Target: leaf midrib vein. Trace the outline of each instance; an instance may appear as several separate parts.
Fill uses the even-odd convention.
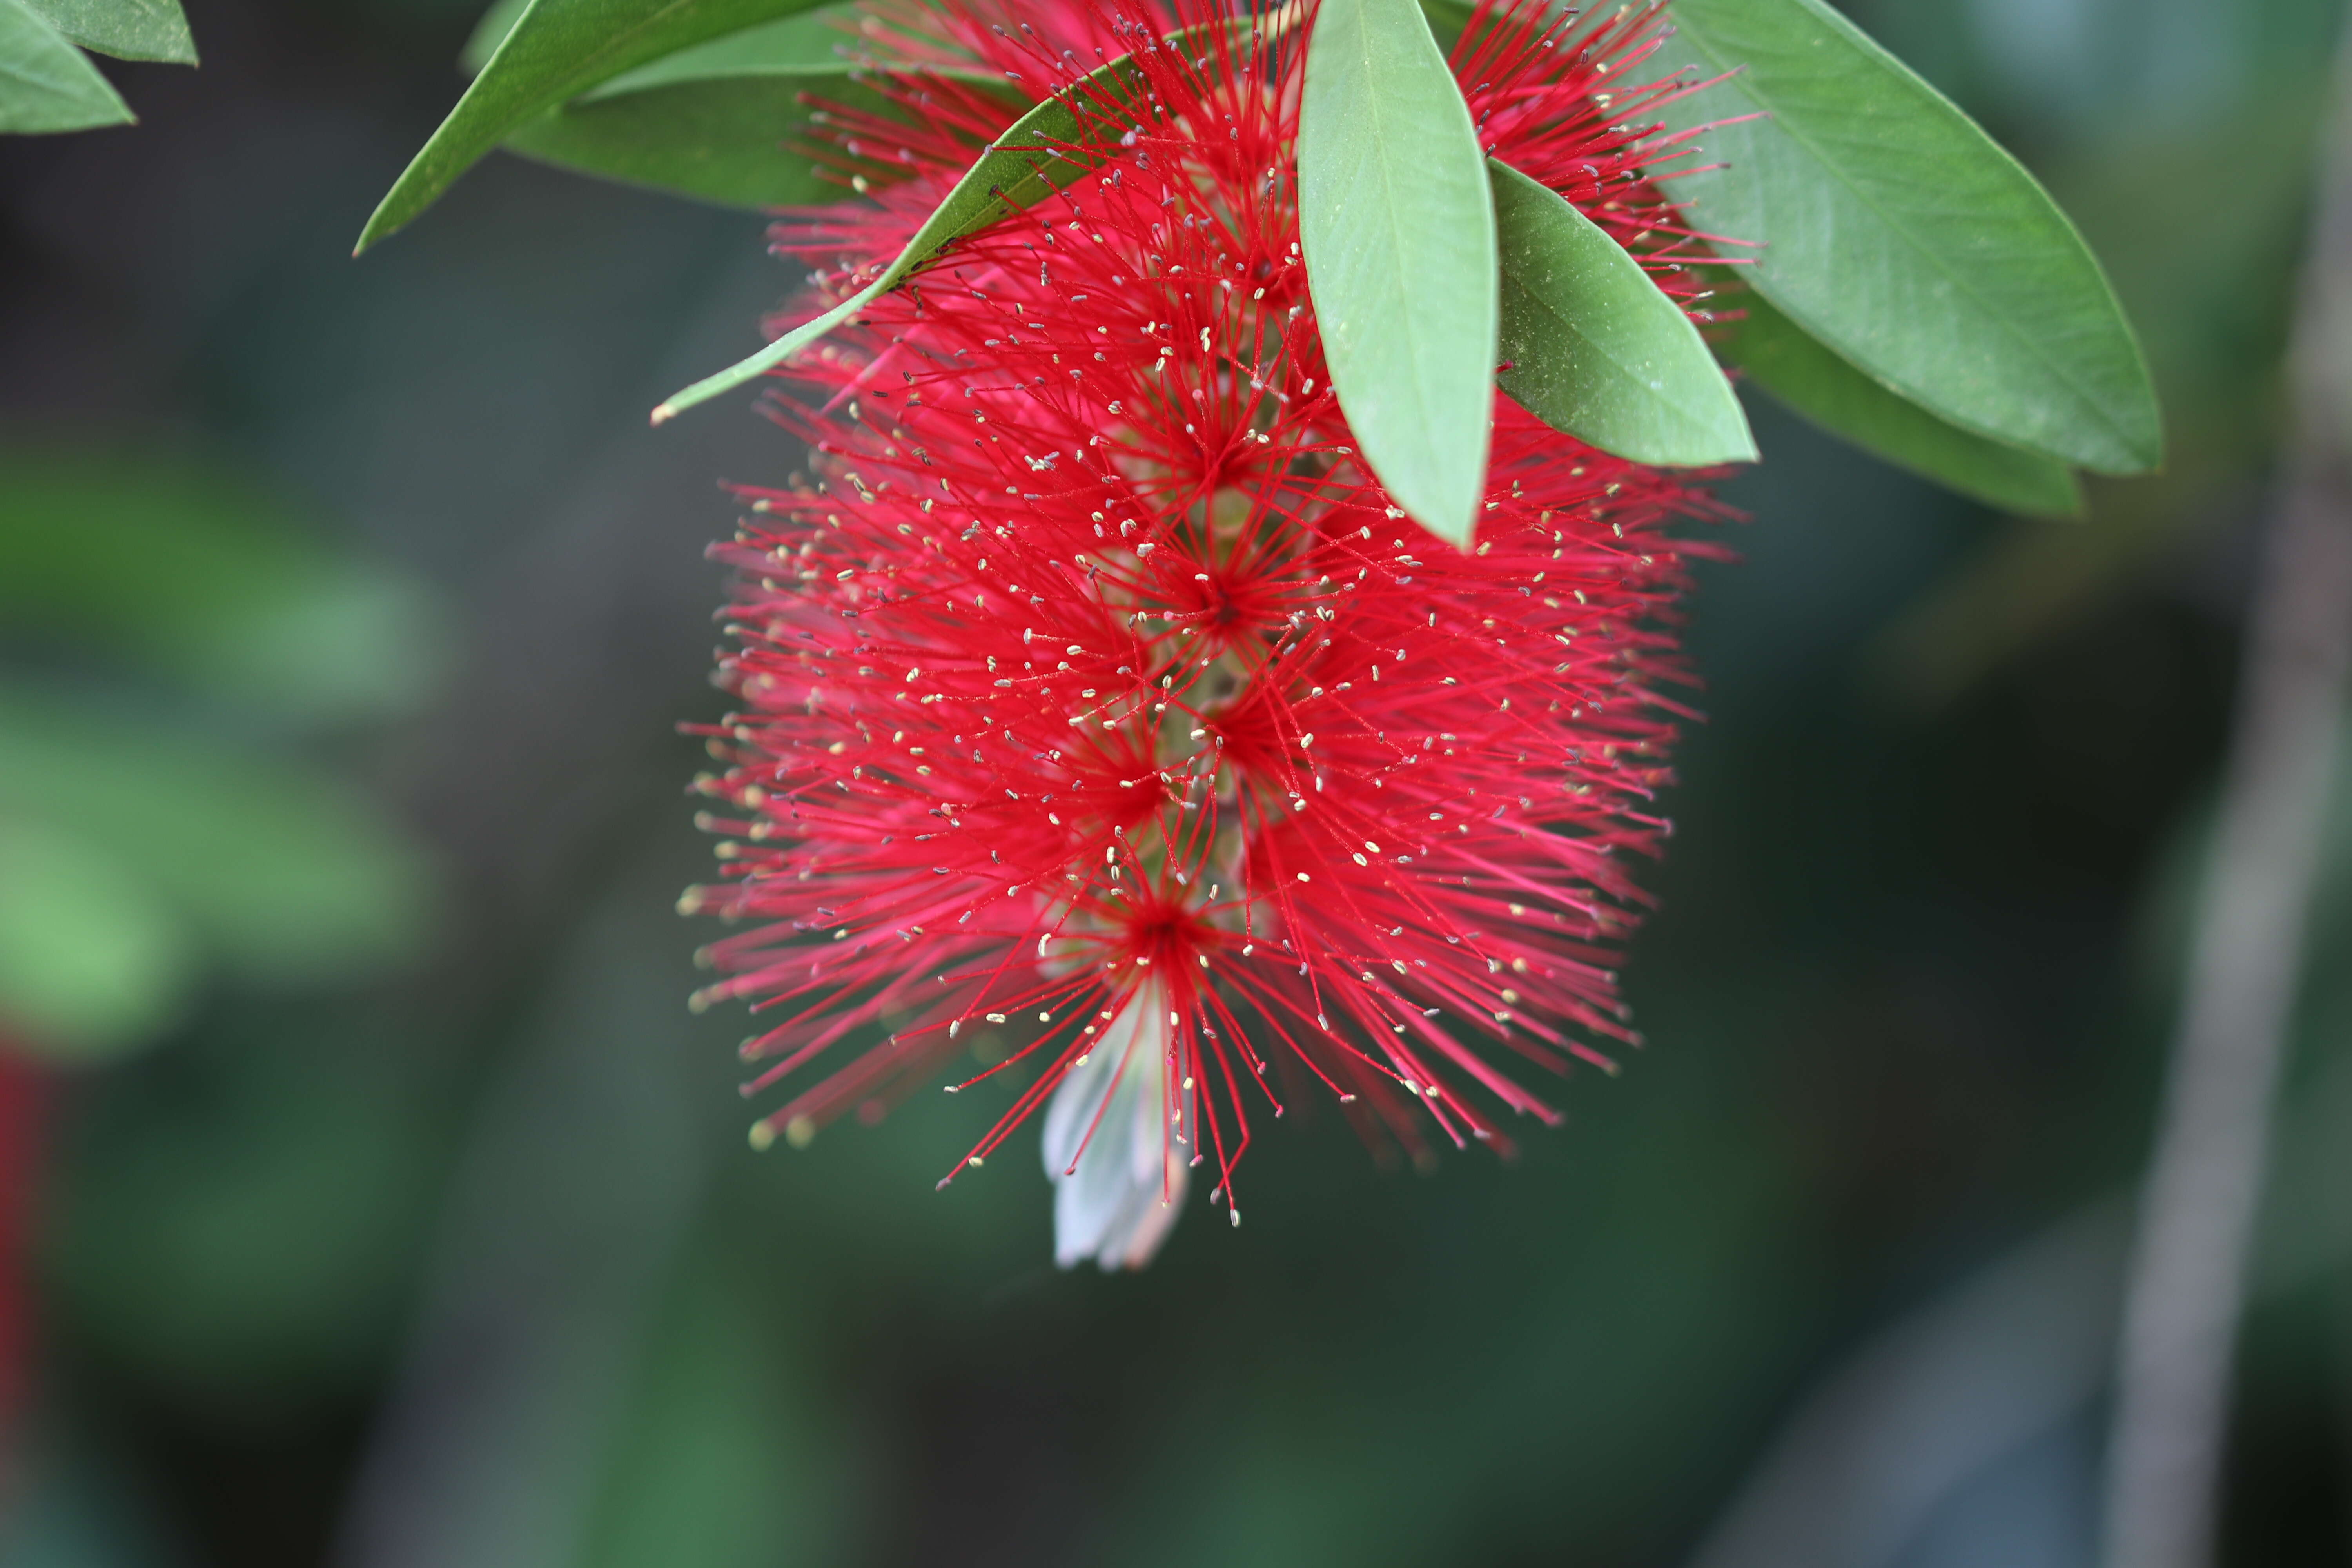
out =
[[[1423,349],[1409,291],[1402,287],[1401,282],[1391,292],[1404,324],[1405,353],[1412,370],[1413,405],[1421,417],[1415,426],[1426,433],[1434,406],[1426,395],[1423,370]],[[1372,89],[1364,95],[1369,106],[1364,112],[1372,124],[1375,147],[1386,149],[1381,96],[1370,52],[1370,35],[1362,7],[1357,10],[1358,36],[1364,48],[1365,76]],[[1391,161],[1384,155],[1376,158],[1381,188],[1386,197],[1382,214],[1393,243],[1387,254],[1399,258],[1403,252],[1405,235],[1399,215]],[[1424,452],[1434,452],[1424,435]]]

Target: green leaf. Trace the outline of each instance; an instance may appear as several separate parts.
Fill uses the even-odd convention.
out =
[[[2054,458],[1992,441],[1949,425],[1865,375],[1811,338],[1762,300],[1750,295],[1743,301],[1748,314],[1722,344],[1726,357],[1744,369],[1751,379],[1812,422],[1895,465],[2002,509],[2032,515],[2079,515],[2083,503],[2079,484],[2070,468]]]
[[[1318,12],[1305,73],[1297,153],[1302,251],[1332,385],[1366,463],[1398,505],[1432,532],[1461,548],[1469,544],[1483,489],[1491,427],[1497,326],[1496,231],[1483,154],[1465,100],[1413,0],[1326,0]]]
[[[1608,453],[1645,464],[1690,468],[1755,459],[1757,453],[1736,395],[1686,314],[1611,236],[1551,190],[1498,161],[1489,160],[1500,268],[1500,354],[1513,367],[1497,377],[1507,392],[1544,422]]]
[[[530,5],[532,0],[495,0],[480,18],[460,51],[459,63],[461,68],[468,77],[478,76]]]
[[[296,721],[351,721],[409,709],[426,695],[439,671],[441,647],[431,602],[418,584],[388,570],[339,555],[283,500],[235,471],[154,447],[77,447],[55,441],[0,443],[0,637],[61,645],[115,662],[129,661],[195,689]]]
[[[1475,11],[1467,0],[1418,0],[1426,22],[1442,50],[1450,53],[1466,30]]]
[[[1091,115],[1135,124],[1137,79],[1132,54],[1121,55],[1035,105],[1013,122],[962,176],[896,259],[857,293],[779,338],[751,356],[673,395],[651,412],[655,425],[753,379],[845,323],[866,306],[896,287],[944,247],[1082,176],[1101,161],[1080,146],[1086,128],[1070,103],[1084,99]],[[1253,23],[1216,23],[1178,32],[1153,47],[1189,47],[1189,41],[1220,27],[1245,27]]]
[[[856,65],[872,63],[845,58],[848,47],[862,40],[844,25],[858,16],[853,8],[829,5],[822,9],[750,27],[675,53],[623,74],[582,96],[582,103],[626,97],[679,84],[740,78],[762,79],[778,74],[845,74]]]
[[[944,48],[956,58],[909,60],[891,54],[888,33],[854,5],[836,5],[753,26],[667,56],[624,74],[583,95],[576,104],[598,103],[684,85],[813,76],[836,80],[856,72],[896,72],[917,78],[941,77],[963,80],[990,89],[1018,110],[1030,107],[1028,98],[994,70],[938,39],[924,39],[933,55]]]
[[[800,89],[819,85],[835,100],[877,100],[868,89],[850,88],[845,69],[752,79],[696,82],[604,101],[574,103],[520,127],[505,140],[509,151],[575,172],[733,206],[758,209],[823,202],[848,195],[841,181],[825,179],[805,155],[795,155],[784,144],[805,132],[810,110],[795,100]]]
[[[1744,279],[1807,332],[1881,383],[1959,427],[2105,473],[2141,473],[2162,459],[2159,414],[2137,343],[2098,265],[2069,221],[2026,171],[1951,104],[1821,0],[1673,0],[1677,30],[1654,60],[1730,79],[1661,108],[1675,131],[1702,128],[1705,170],[1675,182],[1707,232],[1756,245]]]
[[[855,37],[835,24],[845,11],[833,8],[744,30],[643,66],[518,129],[505,142],[509,150],[580,172],[753,209],[839,199],[849,194],[838,175],[828,178],[786,144],[807,137],[813,108],[800,100],[809,91],[827,100],[888,115],[893,104],[884,94],[852,79],[878,68],[873,60],[842,58]],[[998,90],[1004,87],[1002,77],[926,66],[924,75],[968,76]],[[877,183],[898,176],[878,166],[868,173]]]
[[[0,809],[0,1038],[50,1059],[87,1061],[111,1055],[152,1038],[170,1022],[185,1000],[196,969],[184,922],[136,869],[96,840]]]
[[[533,0],[457,105],[383,200],[364,228],[356,249],[362,250],[411,220],[502,139],[527,121],[632,68],[714,37],[812,8],[812,0]]]
[[[250,978],[272,984],[341,979],[409,957],[426,934],[429,885],[425,867],[407,841],[351,792],[289,759],[253,756],[190,736],[13,692],[0,692],[0,815],[44,823],[102,846],[184,917],[210,952]]]
[[[63,132],[133,122],[136,117],[94,66],[48,22],[19,0],[0,0],[0,132],[25,133]]]
[[[70,39],[86,47],[118,58],[191,65],[198,63],[194,44],[178,0],[26,0],[28,5]]]

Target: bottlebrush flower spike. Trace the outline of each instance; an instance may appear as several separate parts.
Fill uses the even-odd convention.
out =
[[[949,1089],[1002,1093],[998,1117],[955,1171],[978,1167],[1041,1108],[1061,1261],[1139,1267],[1156,1251],[1198,1165],[1238,1226],[1234,1177],[1255,1122],[1300,1091],[1328,1090],[1368,1138],[1503,1141],[1498,1111],[1559,1118],[1510,1068],[1556,1075],[1628,1041],[1612,955],[1643,899],[1627,867],[1669,831],[1654,809],[1677,713],[1672,612],[1695,548],[1667,530],[1714,509],[1685,476],[1621,462],[1541,426],[1499,394],[1481,542],[1465,554],[1422,533],[1369,478],[1327,383],[1297,241],[1293,153],[1305,27],[1273,41],[1219,30],[1197,55],[1158,47],[1188,16],[1060,0],[995,15],[967,4],[925,22],[1037,94],[1131,49],[1149,96],[1141,126],[1082,113],[1091,174],[969,238],[787,373],[814,390],[776,414],[814,445],[813,479],[744,492],[752,518],[716,555],[739,572],[719,674],[740,707],[708,732],[724,880],[688,891],[680,907],[751,924],[705,950],[720,976],[696,1003],[743,997],[777,1020],[742,1046],[755,1094],[806,1069],[826,1069],[752,1129],[800,1143],[845,1110],[869,1121],[970,1051],[983,1066]],[[1690,239],[1654,179],[1679,145],[1642,132],[1641,109],[1680,84],[1627,89],[1659,29],[1655,7],[1578,28],[1525,0],[1488,3],[1454,60],[1490,151],[1579,204],[1685,297]],[[820,263],[814,302],[829,306],[894,255],[1012,112],[999,97],[942,76],[897,89],[898,117],[832,110],[839,166],[876,200],[794,216],[779,247]]]

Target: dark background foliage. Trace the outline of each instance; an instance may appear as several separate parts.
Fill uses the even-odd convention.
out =
[[[236,616],[154,607],[241,591],[198,574],[72,605],[0,594],[0,674],[119,734],[198,737],[270,772],[340,780],[431,902],[403,941],[338,971],[206,964],[147,1048],[104,1061],[21,1069],[46,1110],[27,1290],[38,1345],[14,1426],[0,1559],[67,1566],[876,1563],[2088,1564],[2122,1200],[2143,1152],[2202,819],[2226,724],[2246,566],[2280,422],[2278,362],[2336,7],[2326,0],[1876,0],[1854,15],[2019,149],[2081,222],[2134,311],[2166,395],[2173,458],[2164,479],[2101,486],[2084,522],[2008,522],[1871,463],[1759,403],[1765,466],[1731,487],[1740,563],[1704,568],[1689,629],[1711,719],[1686,740],[1661,908],[1627,971],[1649,1047],[1621,1079],[1574,1081],[1570,1121],[1507,1168],[1476,1152],[1422,1171],[1381,1168],[1313,1101],[1253,1150],[1245,1230],[1192,1216],[1141,1278],[1055,1272],[1045,1181],[1020,1158],[934,1194],[982,1107],[924,1096],[886,1122],[755,1157],[730,1069],[740,1017],[686,1013],[697,931],[669,908],[708,863],[679,789],[699,755],[672,727],[719,709],[705,680],[719,579],[700,550],[733,522],[716,478],[779,479],[797,454],[739,405],[646,430],[657,396],[740,352],[793,277],[762,255],[761,223],[493,158],[415,227],[355,264],[351,237],[456,92],[467,0],[203,0],[200,72],[110,65],[142,126],[0,145],[0,492],[47,498],[0,524],[70,534],[116,584],[152,564],[125,515],[190,531],[228,492],[384,616],[305,631],[278,659],[314,679],[235,679]],[[2232,1439],[2231,1562],[2352,1563],[2352,791],[2346,792],[2302,1015]],[[91,756],[73,783],[121,843],[171,782],[144,744]]]

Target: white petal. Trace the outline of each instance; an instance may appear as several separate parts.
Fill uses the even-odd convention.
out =
[[[1124,1082],[1123,1069],[1135,1039],[1140,1013],[1137,1004],[1150,996],[1154,1017],[1158,1016],[1159,985],[1149,982],[1103,1029],[1087,1050],[1087,1062],[1070,1070],[1057,1086],[1045,1112],[1042,1147],[1044,1167],[1049,1179],[1060,1182],[1097,1126],[1097,1114],[1115,1084]]]
[[[1092,1256],[1104,1269],[1141,1267],[1156,1253],[1179,1211],[1187,1184],[1188,1146],[1174,1143],[1171,1134],[1191,1135],[1192,1094],[1181,1093],[1182,1122],[1173,1122],[1166,1061],[1172,1039],[1161,986],[1149,981],[1133,994],[1091,1046],[1086,1065],[1073,1068],[1057,1087],[1046,1110],[1043,1141],[1045,1172],[1055,1184],[1055,1259],[1065,1268]]]

